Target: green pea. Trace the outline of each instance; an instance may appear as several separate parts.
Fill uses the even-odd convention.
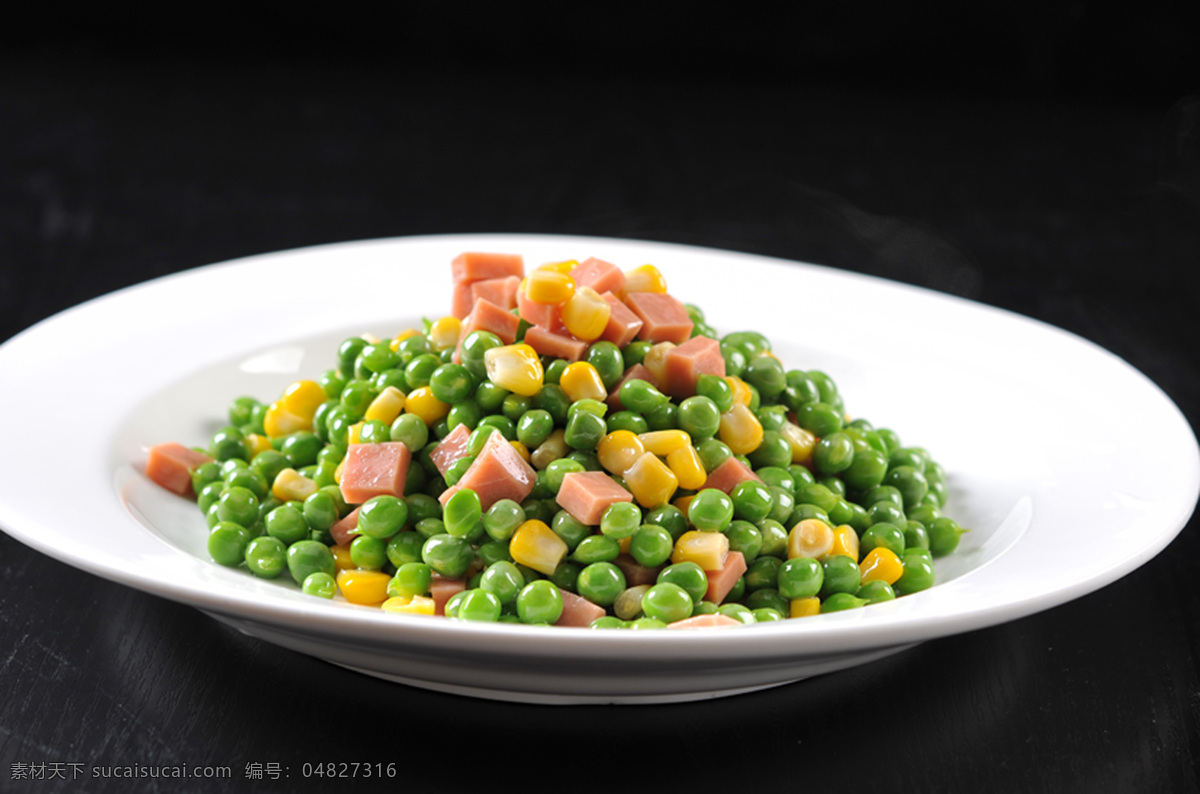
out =
[[[483,529],[489,537],[497,541],[507,541],[515,531],[526,519],[525,512],[520,504],[511,499],[506,498],[496,501],[482,516]]]
[[[872,580],[863,584],[855,595],[869,604],[878,603],[895,599],[896,597],[894,590],[888,583],[882,580]]]
[[[371,402],[375,399],[377,393],[369,381],[359,380],[352,380],[346,384],[339,396],[339,402],[345,417],[350,422],[356,422],[362,419]]]
[[[217,461],[227,461],[233,459],[245,460],[248,456],[248,449],[246,445],[244,433],[238,428],[233,426],[228,426],[217,431],[210,439],[208,454]]]
[[[626,367],[621,349],[611,342],[602,340],[590,345],[583,359],[594,366],[606,389],[611,390],[624,374]]]
[[[703,373],[697,378],[696,394],[707,398],[714,404],[719,413],[725,413],[732,409],[733,403],[733,393],[731,385],[724,377],[710,373]]]
[[[500,617],[503,605],[499,599],[494,593],[478,588],[473,588],[463,592],[456,606],[454,617],[460,620],[472,621],[493,622],[497,621]]]
[[[322,373],[318,378],[318,383],[328,397],[336,401],[347,380],[346,376],[336,369],[329,369]]]
[[[691,616],[694,609],[695,602],[691,595],[681,586],[669,581],[661,581],[646,590],[642,598],[642,609],[647,618],[665,623],[675,622]]]
[[[261,500],[268,496],[269,488],[268,481],[260,471],[251,467],[238,467],[231,470],[224,475],[223,480],[226,490],[237,486],[251,491],[257,499]]]
[[[824,485],[817,483],[798,485],[795,489],[795,496],[797,504],[810,504],[816,506],[827,512],[836,507],[839,497],[831,491]]]
[[[442,363],[429,374],[428,384],[433,396],[445,403],[453,405],[466,399],[472,395],[478,383],[465,365],[452,363]]]
[[[236,522],[219,520],[209,531],[207,549],[212,559],[219,564],[231,567],[239,566],[244,562],[246,550],[252,538],[251,534],[246,527]]]
[[[546,440],[552,432],[555,426],[554,419],[548,411],[541,409],[529,409],[522,414],[516,424],[516,438],[529,449],[534,449]]]
[[[697,530],[717,532],[723,531],[733,519],[735,507],[733,499],[722,490],[715,488],[706,488],[698,492],[688,504],[687,513],[688,520]]]
[[[958,547],[961,536],[965,531],[956,521],[944,516],[934,519],[928,526],[929,549],[934,557],[940,557],[951,553]]]
[[[673,403],[667,402],[654,409],[645,416],[648,428],[652,431],[659,430],[675,429],[678,425],[678,407]]]
[[[667,403],[669,398],[647,381],[634,378],[623,383],[618,391],[618,398],[620,402],[626,409],[645,416]]]
[[[310,529],[301,509],[295,503],[287,502],[273,509],[264,517],[264,523],[267,534],[281,541],[285,546],[308,537]]]
[[[580,411],[571,416],[566,425],[564,433],[564,441],[571,448],[581,450],[593,450],[607,432],[607,427],[604,419],[586,411]]]
[[[601,533],[617,540],[621,540],[631,537],[642,525],[642,512],[638,505],[632,502],[615,502],[605,509],[601,517],[600,526]]]
[[[444,505],[443,514],[443,522],[447,533],[459,537],[465,537],[472,534],[482,519],[483,512],[480,498],[476,492],[469,488],[462,488],[452,495]]]
[[[426,537],[420,533],[412,530],[403,530],[392,536],[387,542],[386,553],[389,561],[393,566],[398,568],[406,563],[422,561],[421,553]]]
[[[856,593],[861,583],[861,573],[856,559],[842,555],[834,555],[825,558],[821,563],[823,570],[823,582],[820,595],[824,599],[834,593]]]
[[[459,352],[462,363],[476,380],[482,381],[486,379],[486,368],[484,362],[484,355],[488,349],[503,346],[503,341],[496,335],[490,332],[479,330],[469,332],[463,337]]]
[[[636,434],[648,432],[649,426],[645,418],[641,415],[628,410],[613,412],[606,420],[606,428],[609,433],[618,430],[627,430]]]
[[[327,530],[341,518],[338,502],[328,490],[320,489],[303,499],[302,510],[305,518],[311,530]]]
[[[300,583],[302,592],[307,595],[324,598],[331,599],[336,595],[337,589],[336,580],[332,574],[324,571],[313,571]]]
[[[763,399],[774,400],[781,394],[786,386],[786,374],[783,366],[778,359],[773,356],[758,355],[748,361],[740,376],[745,382],[757,390]]]
[[[577,593],[577,581],[579,574],[583,569],[582,565],[571,560],[567,559],[560,562],[555,569],[547,579],[555,584],[562,592]]]
[[[737,620],[746,625],[752,624],[756,622],[753,612],[743,604],[735,602],[728,602],[721,604],[718,608],[717,613]]]
[[[855,447],[852,438],[846,432],[834,432],[820,439],[813,450],[812,459],[814,467],[819,475],[839,474],[849,468],[855,459]]]
[[[789,441],[779,432],[775,430],[764,430],[762,439],[758,447],[748,455],[748,459],[754,468],[770,467],[785,469],[792,462],[792,449]]]
[[[405,597],[422,596],[428,593],[432,578],[432,570],[427,564],[417,561],[406,561],[397,567],[395,572],[388,584],[387,593],[389,597]]]
[[[764,622],[760,610],[768,610],[777,613],[780,617],[790,611],[790,605],[787,599],[782,596],[774,586],[756,589],[743,599],[743,603],[753,611],[758,622]],[[767,619],[773,619],[771,615],[767,615]]]
[[[761,551],[763,543],[762,535],[754,523],[743,519],[734,519],[726,529],[725,533],[729,540],[730,550],[740,552],[747,564],[752,563],[758,556]]]
[[[250,527],[257,521],[259,513],[259,500],[254,491],[242,486],[226,487],[216,501],[218,519],[222,522],[230,522],[238,524],[244,527]]]
[[[444,420],[449,431],[460,425],[463,425],[472,430],[477,427],[484,417],[482,409],[475,400],[468,398],[452,405]]]
[[[749,564],[744,575],[746,591],[752,592],[765,588],[777,588],[778,574],[783,562],[781,558],[774,556],[761,555]]]
[[[912,548],[929,549],[930,545],[930,541],[927,529],[923,523],[910,519],[905,524],[903,529],[905,548],[908,549]]]
[[[486,373],[476,389],[473,398],[486,414],[492,414],[502,409],[503,402],[511,392],[486,379]]]
[[[565,510],[558,510],[549,524],[551,528],[564,542],[567,546],[569,551],[573,552],[584,539],[593,534],[593,528],[580,521]]]
[[[336,567],[333,555],[328,546],[316,540],[301,540],[289,545],[287,551],[287,563],[290,574],[297,584],[303,584],[305,579],[312,573],[321,572],[328,574],[332,578],[336,573]]]
[[[690,435],[694,444],[712,437],[719,431],[721,413],[714,401],[708,397],[700,395],[685,398],[678,407],[677,419],[679,427]]]
[[[919,505],[928,490],[928,482],[922,470],[912,465],[892,466],[888,469],[883,482],[894,487],[900,491],[905,507]]]
[[[518,594],[516,601],[517,613],[522,623],[531,624],[553,624],[562,616],[563,602],[561,591],[549,580],[540,579],[527,583]]]
[[[550,462],[545,468],[546,484],[552,494],[557,494],[561,487],[563,479],[569,473],[582,473],[586,470],[582,463],[568,457],[564,457]]]
[[[654,344],[645,340],[636,340],[625,347],[622,352],[625,370],[635,365],[643,362],[646,354]]]
[[[479,584],[480,588],[495,595],[502,605],[515,603],[518,594],[525,585],[525,579],[517,566],[509,561],[498,561],[491,564],[481,572]]]
[[[869,602],[865,599],[848,592],[833,593],[822,601],[820,609],[820,613],[829,613],[864,607]]]
[[[776,588],[783,597],[789,599],[804,598],[816,596],[822,589],[824,582],[824,568],[818,560],[805,557],[797,557],[786,560],[781,564],[777,573]]]
[[[544,382],[550,384],[560,384],[562,375],[569,363],[566,359],[555,358],[546,362],[544,366]]]
[[[905,548],[905,533],[899,526],[886,522],[879,522],[868,527],[860,536],[860,553],[863,555],[878,547],[886,548],[898,555],[902,554]]]
[[[788,530],[782,522],[769,518],[761,521],[756,525],[763,539],[760,555],[782,558],[786,557],[787,552]]]
[[[710,472],[734,455],[726,444],[715,438],[709,438],[695,446],[699,457],[706,470]]]
[[[784,611],[786,611],[786,606],[776,605],[775,606],[755,608],[752,612],[756,623],[776,622],[784,619]]]
[[[443,532],[429,537],[422,546],[422,560],[435,572],[449,578],[459,578],[464,574],[474,558],[474,550],[470,542],[466,538]]]
[[[695,603],[702,600],[707,591],[708,584],[707,575],[703,569],[696,563],[691,561],[682,561],[668,566],[660,571],[656,581],[660,583],[672,583],[684,589]]]
[[[623,628],[626,622],[618,617],[609,615],[604,615],[595,619],[589,624],[589,628],[596,629],[616,629]]]
[[[597,562],[612,562],[620,555],[620,542],[611,537],[600,534],[590,534],[579,541],[572,553],[572,558],[577,562],[585,566]]]
[[[387,541],[365,535],[357,535],[350,543],[349,553],[351,561],[357,568],[369,570],[381,570],[388,561],[387,550]]]
[[[416,414],[402,413],[396,419],[389,428],[389,440],[403,443],[413,454],[418,452],[429,442],[429,433],[427,424]]]
[[[844,420],[843,414],[836,407],[825,402],[820,401],[801,405],[796,411],[797,423],[803,428],[821,438],[841,430]]]
[[[581,569],[576,580],[576,586],[578,594],[601,606],[607,607],[613,604],[617,597],[626,589],[626,580],[621,568],[610,562],[602,562],[590,563]]]
[[[882,501],[873,504],[867,508],[867,514],[869,525],[880,523],[890,523],[899,526],[905,526],[908,520],[902,508],[890,502]]]
[[[572,402],[560,385],[547,383],[534,395],[533,402],[534,408],[545,410],[553,417],[556,426],[566,425],[568,411]]]
[[[629,550],[630,555],[641,565],[651,568],[656,568],[664,564],[669,560],[673,550],[674,540],[668,530],[658,525],[646,523],[641,525],[630,537]]]

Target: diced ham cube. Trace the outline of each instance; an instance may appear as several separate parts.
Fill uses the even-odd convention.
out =
[[[705,599],[715,604],[720,604],[737,583],[738,579],[746,572],[748,567],[743,554],[739,551],[731,551],[726,556],[723,566],[719,570],[705,571],[708,583]]]
[[[518,316],[532,325],[541,327],[550,330],[559,330],[564,327],[561,316],[562,310],[562,304],[542,303],[528,299],[522,291],[518,291],[517,300]]]
[[[375,496],[384,495],[403,496],[411,455],[407,446],[401,442],[350,444],[344,459],[340,488],[344,499],[349,504],[360,504]]]
[[[446,603],[456,594],[466,589],[466,581],[462,579],[451,579],[435,573],[431,579],[429,595],[433,599],[435,607],[435,615],[444,616]]]
[[[669,350],[665,357],[665,380],[664,389],[666,393],[678,399],[684,399],[695,394],[698,379],[701,374],[725,375],[725,360],[717,340],[702,336],[695,336]]]
[[[348,546],[353,539],[358,536],[357,521],[360,507],[356,506],[351,512],[333,524],[330,528],[330,532],[336,544],[340,546]]]
[[[452,296],[452,314],[460,319],[466,316],[481,297],[504,309],[516,308],[516,295],[521,279],[517,276],[504,277],[471,282],[459,282],[454,285]]]
[[[148,478],[162,487],[179,495],[189,495],[193,493],[192,478],[192,471],[202,464],[213,460],[207,454],[194,450],[176,442],[164,442],[149,448],[144,472]]]
[[[638,334],[639,338],[655,343],[667,341],[682,345],[690,337],[694,324],[683,303],[668,293],[634,292],[626,296],[625,301],[629,308],[644,322]]]
[[[623,348],[636,339],[638,333],[643,325],[643,321],[623,302],[612,292],[605,292],[601,295],[610,305],[610,316],[605,329],[601,334],[600,339],[611,342],[619,347]]]
[[[578,361],[583,357],[589,346],[588,342],[576,338],[566,333],[557,333],[540,326],[534,325],[526,329],[524,342],[534,349],[538,354],[563,359],[570,362]]]
[[[730,457],[717,466],[709,473],[703,488],[716,488],[728,494],[738,483],[748,479],[761,480],[749,467],[735,457]]]
[[[633,501],[633,495],[602,471],[568,472],[562,479],[561,486],[555,500],[564,510],[582,523],[588,525],[598,525],[605,510],[614,503]]]
[[[605,401],[611,410],[618,411],[625,409],[619,398],[620,389],[623,384],[630,380],[640,379],[658,387],[650,370],[639,362],[628,368],[621,378],[610,391]]]
[[[461,346],[467,335],[474,331],[485,331],[495,334],[505,344],[514,344],[519,329],[520,319],[509,310],[485,297],[479,297],[463,320],[458,345],[453,355],[453,362],[461,364]]]
[[[694,616],[667,624],[666,628],[682,630],[714,628],[733,628],[744,624],[736,619],[719,613],[708,613]]]
[[[483,510],[487,510],[499,500],[507,498],[519,503],[525,500],[532,491],[536,483],[536,472],[520,455],[502,433],[492,433],[471,465],[457,483],[444,490],[438,499],[444,507],[452,495],[463,488],[471,488],[479,497]]]
[[[602,294],[608,292],[618,293],[624,288],[626,280],[624,272],[615,265],[600,259],[593,257],[586,260],[570,271],[570,275],[574,280],[577,287],[587,286]]]
[[[446,435],[430,453],[429,457],[443,477],[451,466],[465,455],[472,431],[464,424],[458,424],[450,433]]]
[[[472,282],[511,276],[524,277],[524,258],[518,254],[491,253],[485,252],[464,252],[451,261],[452,276],[454,283]]]
[[[570,627],[588,627],[594,620],[605,615],[606,609],[583,597],[562,589],[563,612],[554,625]]]
[[[620,553],[613,562],[623,571],[628,588],[640,585],[651,585],[656,583],[661,567],[652,568],[639,563],[629,553]]]

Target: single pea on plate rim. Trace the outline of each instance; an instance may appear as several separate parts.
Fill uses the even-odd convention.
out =
[[[112,293],[49,318],[0,345],[0,369],[19,382],[46,382],[66,370],[90,385],[88,421],[15,425],[10,448],[27,452],[0,460],[0,527],[19,541],[75,568],[194,607],[255,637],[381,678],[428,689],[492,699],[546,703],[632,703],[698,700],[780,685],[872,661],[920,642],[1022,618],[1092,592],[1131,572],[1166,548],[1192,515],[1200,486],[1200,458],[1193,429],[1163,391],[1124,361],[1078,336],[1014,313],[932,291],[815,265],[715,249],[615,238],[527,235],[436,235],[343,243],[272,253],[188,270]],[[204,550],[204,522],[193,503],[162,491],[141,472],[146,448],[167,438],[198,444],[221,422],[220,412],[236,394],[276,395],[291,379],[322,367],[347,333],[387,334],[448,309],[448,261],[468,249],[521,253],[530,264],[594,256],[625,267],[654,263],[679,299],[698,305],[718,331],[755,330],[767,335],[785,365],[826,371],[837,381],[848,410],[929,449],[946,470],[953,516],[971,530],[954,554],[937,561],[937,583],[930,590],[853,611],[730,629],[638,632],[479,624],[396,614],[321,599],[214,564]],[[1142,419],[1137,434],[1098,434],[1118,404]],[[78,397],[68,390],[45,390],[47,415],[75,415]],[[11,388],[0,399],[13,416],[24,398]],[[61,466],[68,455],[70,478],[47,478],[40,473]],[[1135,455],[1157,465],[1138,469],[1124,465]]]

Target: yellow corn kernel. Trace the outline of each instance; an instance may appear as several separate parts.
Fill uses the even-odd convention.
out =
[[[514,562],[531,568],[547,576],[551,575],[570,550],[567,545],[544,521],[530,519],[521,524],[512,535],[509,544],[509,552]]]
[[[576,290],[574,294],[563,304],[561,313],[563,325],[575,337],[589,342],[599,338],[606,328],[611,314],[611,305],[593,289],[589,287],[583,287]]]
[[[827,523],[817,518],[810,518],[799,521],[789,532],[787,553],[789,559],[799,557],[821,558],[829,554],[834,544],[834,529]]]
[[[322,386],[313,380],[300,380],[289,385],[282,395],[281,402],[284,410],[305,420],[311,425],[311,421],[316,411],[328,398]]]
[[[360,443],[361,437],[361,433],[363,422],[359,421],[351,425],[347,428],[347,444],[355,444]]]
[[[789,421],[785,421],[779,431],[790,447],[792,452],[792,463],[797,464],[805,464],[809,462],[817,441],[815,435],[809,431]]]
[[[250,459],[261,452],[273,449],[270,439],[265,435],[251,433],[245,435],[244,439]]]
[[[380,606],[383,611],[391,613],[404,614],[413,614],[431,616],[436,615],[436,605],[434,600],[427,596],[396,596],[387,599]]]
[[[390,425],[400,414],[404,408],[406,400],[406,395],[400,389],[393,385],[388,385],[374,398],[366,410],[363,419],[381,421]]]
[[[431,345],[434,350],[443,350],[455,347],[461,334],[462,326],[462,320],[449,314],[432,322],[427,336]]]
[[[378,337],[371,333],[367,332],[360,335],[360,337],[369,344],[377,344],[381,342],[381,341]]]
[[[544,304],[562,304],[575,294],[576,286],[574,279],[566,273],[551,269],[540,268],[528,274],[524,280],[523,285],[524,294],[527,299],[534,302]]]
[[[668,383],[667,370],[667,356],[676,345],[672,342],[666,341],[654,345],[647,350],[642,362],[656,383]]]
[[[720,416],[718,434],[718,438],[727,445],[735,455],[748,455],[761,445],[764,433],[762,426],[756,415],[745,405],[736,402],[731,409]]]
[[[423,386],[412,390],[406,397],[405,406],[406,412],[418,416],[427,425],[431,426],[447,415],[451,407],[436,397],[429,386]]]
[[[366,605],[380,605],[388,599],[387,587],[391,577],[386,572],[374,570],[345,569],[338,572],[336,579],[338,587],[344,598],[353,604]]]
[[[724,566],[730,547],[728,536],[721,532],[706,532],[698,530],[690,530],[685,532],[676,540],[671,558],[673,564],[688,561],[694,562],[707,571],[719,570]]]
[[[703,487],[707,479],[707,473],[696,449],[689,443],[668,453],[666,457],[667,466],[676,474],[679,487],[691,490],[697,490]]]
[[[334,472],[334,480],[336,484],[341,485],[342,477],[346,462],[344,456],[343,459],[338,462]]]
[[[834,538],[832,547],[826,556],[849,556],[857,562],[859,558],[859,539],[857,533],[851,526],[842,524],[833,529]]]
[[[399,333],[389,341],[389,347],[394,351],[398,350],[400,343],[409,338],[420,334],[420,331],[414,328],[408,328]]]
[[[264,432],[271,438],[276,438],[288,435],[298,431],[306,431],[312,429],[311,417],[306,418],[287,410],[282,399],[274,402],[269,405],[264,415]]]
[[[579,261],[573,260],[567,260],[555,262],[549,262],[538,266],[537,270],[548,270],[564,274],[568,274],[577,267],[579,266]]]
[[[523,343],[489,348],[484,355],[485,370],[490,381],[496,385],[523,396],[532,397],[542,388],[544,381],[544,372],[539,355],[531,346]]]
[[[592,399],[604,402],[607,396],[607,391],[598,370],[591,363],[584,361],[576,361],[567,365],[561,374],[559,385],[565,392],[572,402],[582,399]]]
[[[724,376],[731,388],[733,396],[733,401],[736,405],[739,403],[748,407],[752,400],[752,395],[751,390],[748,384],[740,378],[736,376]]]
[[[315,481],[300,474],[294,469],[289,467],[282,470],[276,475],[272,485],[272,494],[281,501],[302,501],[319,489]]]
[[[556,428],[546,440],[530,453],[530,462],[537,470],[543,470],[553,461],[565,457],[572,449],[565,443],[565,432],[563,428]]]
[[[667,292],[666,280],[660,271],[653,265],[646,264],[625,271],[626,280],[623,292],[648,292],[663,293]]]
[[[626,487],[643,508],[651,508],[668,503],[678,486],[678,479],[668,466],[652,453],[647,451],[637,458],[623,476]]]
[[[687,495],[680,496],[672,500],[671,504],[686,516],[690,503],[694,498],[696,494],[685,494]]]
[[[639,434],[639,438],[645,449],[659,456],[665,456],[677,450],[691,445],[691,437],[686,431],[677,429],[668,429],[664,430],[650,431]]]
[[[352,560],[350,553],[349,545],[339,545],[335,544],[329,547],[334,559],[335,567],[339,571],[346,569],[352,569],[357,567]]]
[[[509,442],[512,447],[513,447],[526,463],[529,463],[531,459],[531,454],[526,445],[518,440],[514,439]]]
[[[789,618],[795,618],[805,617],[819,614],[820,610],[820,599],[815,596],[807,597],[791,599],[789,603]]]
[[[874,548],[866,554],[859,566],[861,582],[865,583],[869,581],[880,580],[890,585],[895,583],[903,573],[903,563],[899,556],[890,549],[882,546]]]
[[[646,450],[639,436],[631,431],[623,429],[619,429],[611,432],[604,436],[597,445],[596,453],[601,466],[612,474],[623,475]]]

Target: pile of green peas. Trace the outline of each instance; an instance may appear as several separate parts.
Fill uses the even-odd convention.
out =
[[[487,380],[485,351],[503,344],[494,334],[474,330],[462,340],[459,363],[452,361],[453,348],[436,349],[428,328],[393,345],[352,336],[339,345],[335,363],[317,379],[325,398],[313,416],[312,427],[270,439],[269,449],[260,449],[267,404],[253,397],[238,397],[228,408],[228,424],[214,434],[205,450],[214,460],[193,470],[193,489],[210,528],[208,548],[214,560],[268,579],[288,575],[308,594],[332,599],[338,591],[331,527],[354,509],[343,498],[335,476],[353,426],[361,443],[400,441],[413,452],[403,496],[376,497],[360,507],[357,536],[346,551],[354,567],[389,574],[388,596],[426,594],[434,575],[468,579],[467,588],[445,604],[445,615],[459,619],[551,624],[562,611],[562,591],[577,593],[607,609],[594,627],[656,628],[695,615],[718,612],[748,624],[788,618],[792,599],[818,597],[823,612],[857,608],[929,588],[935,582],[934,558],[953,552],[965,530],[943,512],[948,497],[945,471],[924,448],[903,444],[897,434],[861,418],[850,419],[834,379],[818,370],[785,369],[763,334],[746,330],[719,336],[697,307],[688,305],[696,334],[718,339],[728,375],[738,377],[750,388],[750,407],[763,430],[758,448],[738,457],[759,476],[725,493],[714,489],[676,493],[693,497],[684,509],[669,503],[645,510],[633,502],[612,506],[598,528],[585,525],[560,508],[554,498],[566,473],[601,470],[595,447],[608,432],[682,429],[688,433],[707,472],[735,454],[718,436],[721,414],[731,406],[732,390],[726,378],[702,375],[695,395],[675,402],[644,381],[632,380],[620,390],[621,410],[610,411],[596,400],[570,400],[559,382],[568,361],[544,357],[544,385],[533,397],[512,393]],[[506,498],[484,511],[476,494],[462,489],[443,508],[437,496],[460,478],[493,431],[526,447],[538,472],[535,490],[520,504]],[[861,557],[877,546],[889,548],[903,560],[903,573],[896,582],[861,581],[859,559],[843,555],[788,558],[788,529],[809,517],[854,528]],[[675,540],[691,529],[724,533],[748,563],[747,571],[720,605],[705,601],[706,573],[693,561],[670,563]],[[530,519],[545,522],[571,551],[550,575],[514,562],[508,544],[517,528]],[[390,423],[365,418],[368,406],[389,385],[409,395],[423,388],[449,409],[433,421],[407,410]],[[600,340],[585,355],[610,390],[652,346],[639,340],[623,348]],[[429,455],[458,424],[472,430],[467,455],[442,476]],[[275,480],[288,469],[314,482],[315,491],[300,501],[283,501],[274,494]],[[635,562],[659,570],[653,584],[628,586],[617,560],[624,540]],[[791,421],[817,438],[810,460],[798,465],[783,426]],[[546,449],[556,429],[564,431],[558,448]]]

